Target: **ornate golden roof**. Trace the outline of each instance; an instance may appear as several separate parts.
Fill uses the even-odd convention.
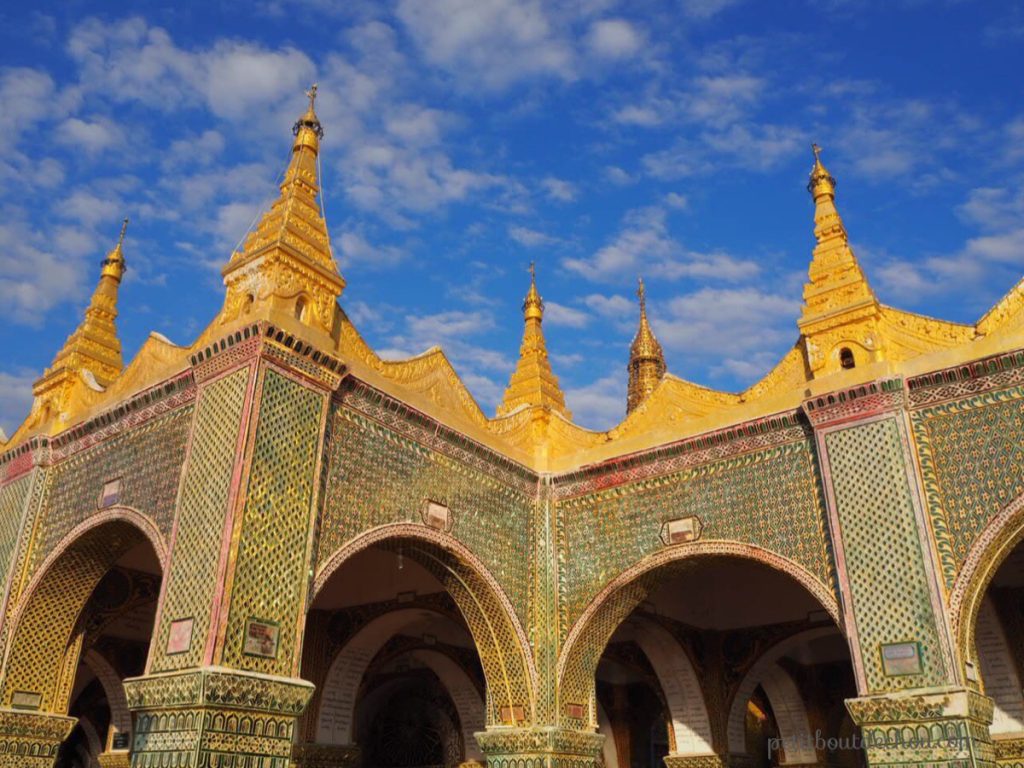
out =
[[[315,86],[309,90],[309,107],[295,124],[292,153],[279,196],[223,270],[227,294],[222,312],[190,346],[180,348],[154,333],[124,371],[115,327],[117,290],[124,272],[123,234],[103,264],[99,282],[83,320],[36,384],[33,411],[3,448],[11,448],[33,433],[60,431],[188,368],[190,354],[239,325],[263,318],[341,357],[354,375],[474,439],[540,471],[562,471],[797,407],[808,395],[892,375],[913,375],[1024,347],[1024,279],[975,325],[951,323],[887,307],[878,301],[850,247],[846,229],[835,205],[836,180],[823,164],[817,145],[808,187],[814,201],[815,240],[796,343],[762,379],[741,393],[723,392],[688,382],[665,372],[663,351],[650,328],[642,288],[640,292],[640,324],[630,349],[630,398],[626,419],[608,431],[590,431],[574,423],[551,365],[542,329],[544,308],[532,266],[530,286],[522,307],[525,325],[518,362],[495,418],[488,418],[442,351],[436,347],[407,360],[383,361],[364,340],[337,302],[345,284],[334,262],[327,229],[317,198],[319,187],[318,161],[323,130],[315,113]]]
[[[498,417],[506,416],[523,406],[547,408],[561,415],[567,419],[571,419],[571,414],[567,408],[558,380],[551,368],[542,328],[544,303],[536,288],[535,267],[532,262],[530,266],[531,283],[522,307],[525,325],[518,363],[496,413]]]
[[[631,412],[652,393],[661,381],[666,371],[666,364],[662,348],[649,325],[646,309],[646,298],[643,280],[639,278],[637,294],[640,308],[639,326],[630,348],[630,359],[627,367],[629,378],[627,400],[627,414]]]

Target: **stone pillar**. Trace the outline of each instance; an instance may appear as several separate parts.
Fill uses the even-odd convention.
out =
[[[264,322],[233,332],[192,357],[198,391],[195,417],[179,495],[174,538],[145,676],[125,682],[129,705],[135,716],[131,762],[133,767],[242,765],[258,768],[289,768],[297,720],[312,695],[313,685],[298,678],[329,397],[344,373],[340,362]]]
[[[988,730],[992,717],[992,700],[976,692],[961,688],[937,688],[928,690],[856,698],[847,701],[847,707],[855,724],[861,727],[861,737],[871,768],[914,765],[923,766],[957,766],[987,768],[995,765],[995,755]]]
[[[58,749],[65,738],[69,735],[77,720],[71,717],[5,709],[0,709],[0,768],[52,768],[56,759]]]
[[[494,727],[475,734],[489,768],[597,768],[601,766],[601,749],[605,737],[598,733],[552,727]]]
[[[1010,736],[999,736],[993,738],[993,746],[996,763],[1002,768],[1024,768],[1024,735],[1014,734]]]
[[[292,768],[348,768],[358,766],[360,761],[360,751],[358,746],[352,745],[331,745],[311,743],[294,744],[292,754]]]
[[[803,404],[814,429],[837,568],[837,577],[859,696],[847,702],[852,718],[862,728],[869,765],[873,768],[892,765],[949,768],[993,765],[993,754],[988,728],[992,715],[992,700],[968,690],[961,676],[942,597],[937,551],[922,504],[923,492],[911,433],[904,380],[896,378],[867,383],[850,390],[823,395]]]

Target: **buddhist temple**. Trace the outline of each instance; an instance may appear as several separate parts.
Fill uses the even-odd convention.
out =
[[[274,768],[490,766],[494,768],[856,768],[983,768],[1024,763],[1024,279],[973,325],[946,322],[884,305],[857,258],[826,154],[815,144],[807,190],[779,190],[807,209],[807,280],[790,350],[744,392],[717,391],[676,377],[655,333],[658,310],[639,281],[633,342],[622,349],[623,421],[605,432],[575,423],[544,336],[544,271],[523,273],[522,343],[497,412],[484,412],[439,347],[402,361],[382,359],[351,320],[321,201],[318,155],[331,130],[317,117],[314,85],[296,123],[278,197],[223,261],[224,303],[196,338],[172,341],[153,332],[130,361],[122,359],[117,302],[131,254],[127,219],[95,273],[96,289],[79,322],[33,388],[33,407],[0,448],[0,767]]]

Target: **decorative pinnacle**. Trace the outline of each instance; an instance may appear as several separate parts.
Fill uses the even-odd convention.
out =
[[[816,198],[822,194],[835,195],[836,179],[830,174],[821,161],[821,157],[822,147],[816,143],[812,143],[812,151],[815,157],[815,161],[811,171],[807,189]]]
[[[129,222],[129,218],[130,217],[126,216],[123,221],[119,236],[118,242],[118,246],[124,245],[123,244],[126,233],[127,227]]]
[[[113,249],[109,252],[107,256],[101,263],[101,276],[108,276],[120,281],[126,269],[126,265],[122,248],[126,234],[129,218],[126,216],[123,221],[117,242]]]
[[[529,269],[531,280],[530,287],[523,304],[524,317],[527,321],[531,319],[541,320],[543,315],[543,301],[540,296],[536,286],[536,276],[535,263],[531,261]]]
[[[318,91],[318,83],[313,83],[305,93],[309,100],[309,105],[306,113],[293,125],[293,134],[297,136],[302,128],[308,128],[314,132],[319,140],[323,138],[323,129],[315,112],[315,102]]]
[[[638,298],[640,306],[641,315],[646,315],[646,296],[644,283],[642,277],[638,277],[638,286],[636,294]]]

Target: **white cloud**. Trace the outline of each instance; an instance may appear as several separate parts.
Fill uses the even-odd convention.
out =
[[[708,19],[715,15],[732,6],[739,4],[743,0],[681,0],[682,10],[686,15],[696,19]]]
[[[89,155],[95,155],[110,148],[124,145],[124,135],[120,128],[111,121],[103,118],[98,118],[91,120],[83,120],[72,116],[57,127],[54,136],[59,143],[64,144],[75,150],[82,151]]]
[[[722,252],[700,253],[686,249],[668,233],[665,209],[654,207],[634,210],[628,214],[623,227],[613,240],[589,257],[564,259],[563,264],[566,268],[592,280],[612,280],[623,276],[642,274],[676,280],[684,277],[733,281],[748,279],[756,275],[760,269],[755,262],[736,258]]]
[[[605,169],[605,177],[612,183],[619,186],[625,186],[635,183],[636,179],[626,171],[620,167],[616,166],[607,166]]]
[[[609,59],[618,59],[629,58],[635,55],[642,49],[644,42],[643,36],[634,25],[623,19],[603,19],[592,23],[587,40],[590,50],[599,57]]]
[[[0,371],[0,428],[10,437],[13,432],[28,414],[32,403],[32,386],[39,373],[16,368],[13,372],[7,371]]]
[[[367,266],[373,268],[387,268],[392,267],[400,263],[406,258],[407,254],[403,249],[393,245],[373,245],[360,233],[351,231],[341,233],[338,239],[342,269],[354,264]]]
[[[557,303],[548,301],[545,305],[544,322],[554,326],[561,326],[573,328],[582,328],[586,327],[591,317],[584,311]]]
[[[669,192],[663,198],[666,205],[671,208],[678,210],[685,210],[689,205],[688,198],[684,195],[673,192]]]
[[[548,13],[547,4],[538,0],[398,0],[397,14],[427,60],[456,76],[457,82],[476,85],[491,90],[499,90],[523,79],[542,76],[571,81],[576,75],[573,46],[558,31]]]
[[[626,378],[624,373],[615,372],[581,387],[569,388],[565,392],[567,404],[573,413],[576,422],[590,429],[603,430],[609,429],[622,421],[625,415],[626,399]]]
[[[518,243],[526,247],[531,248],[557,243],[558,239],[539,231],[525,227],[516,225],[512,225],[508,229],[509,236]]]
[[[577,196],[577,187],[569,181],[549,176],[542,180],[541,185],[549,198],[563,202],[571,202],[575,200]]]

